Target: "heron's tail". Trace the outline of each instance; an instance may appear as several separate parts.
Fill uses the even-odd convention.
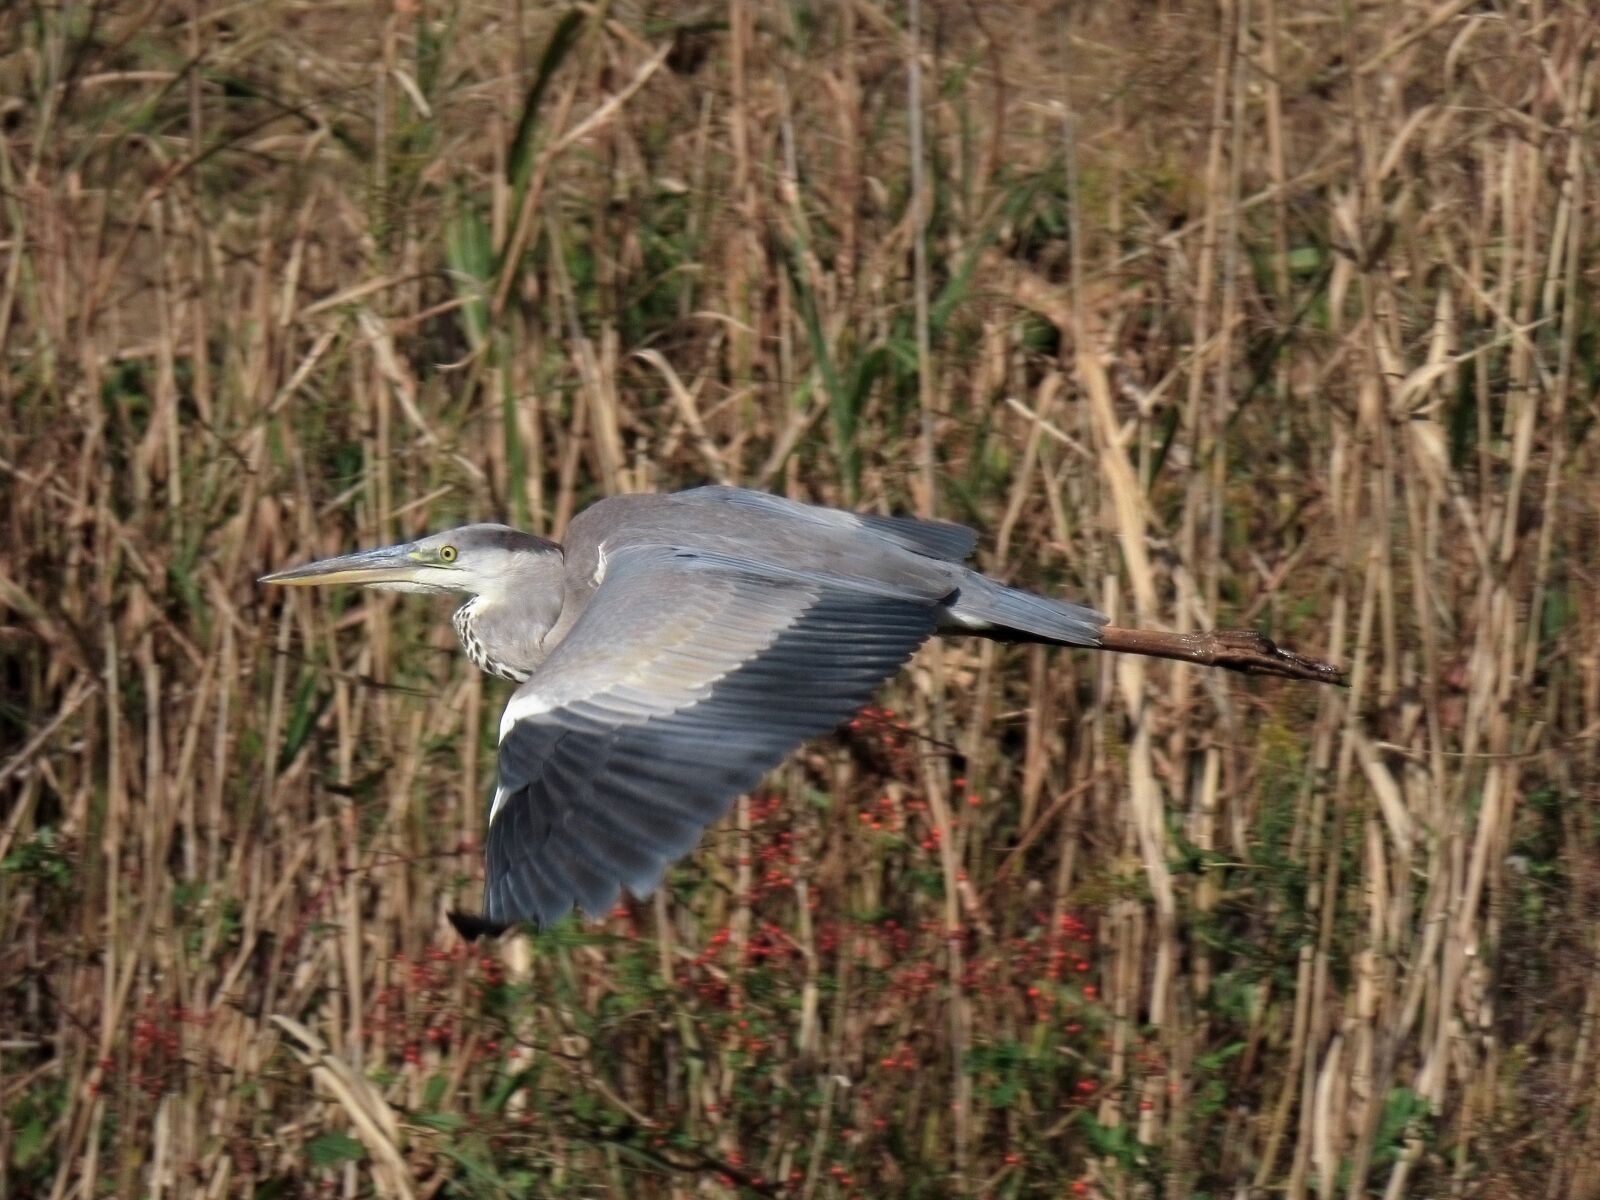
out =
[[[940,616],[940,632],[969,633],[1004,641],[1037,642],[1092,647],[1101,645],[1100,631],[1108,619],[1093,608],[1059,601],[999,583],[976,572],[968,571],[957,592],[946,601]]]

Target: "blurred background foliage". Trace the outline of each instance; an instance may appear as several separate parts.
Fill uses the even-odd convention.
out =
[[[1600,913],[1600,491],[1593,12],[1576,0],[1235,0],[605,3],[18,2],[0,12],[0,1185],[6,1196],[1583,1196],[1600,1194],[1596,921]],[[710,480],[979,525],[984,569],[1164,629],[1251,625],[1352,668],[1347,692],[1221,677],[1174,665],[953,642],[928,650],[875,708],[768,779],[646,903],[469,952],[447,930],[445,909],[473,902],[502,685],[472,673],[435,601],[383,595],[269,595],[252,581],[282,563],[488,517],[554,535],[595,497]]]

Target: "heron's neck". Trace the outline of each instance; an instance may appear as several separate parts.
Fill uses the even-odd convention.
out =
[[[471,597],[454,612],[452,622],[459,639],[470,660],[481,670],[517,682],[524,682],[548,655],[546,636],[559,614],[559,598],[553,608],[535,598],[520,598],[483,593]]]
[[[486,619],[494,605],[481,596],[471,596],[453,615],[452,624],[469,659],[481,670],[519,683],[525,681],[531,672],[531,666],[525,668],[514,656],[507,657],[497,638],[486,641],[490,624]]]
[[[483,671],[523,683],[547,657],[552,647],[548,636],[559,621],[564,603],[564,557],[558,546],[549,550],[519,557],[509,569],[474,580],[475,592],[454,614],[453,625],[471,661]]]

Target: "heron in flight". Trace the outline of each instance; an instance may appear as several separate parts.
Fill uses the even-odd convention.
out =
[[[643,899],[730,805],[804,742],[836,728],[865,704],[932,634],[948,634],[1136,653],[1319,682],[1342,682],[1338,669],[1284,650],[1253,632],[1167,633],[1114,627],[1096,610],[1009,587],[963,565],[977,541],[972,529],[941,522],[853,513],[719,485],[664,495],[622,495],[595,502],[572,521],[564,545],[497,524],[471,524],[410,542],[288,568],[261,582],[294,585],[352,583],[380,589],[465,595],[452,623],[468,655],[480,669],[518,683],[500,721],[497,784],[488,816],[484,913],[451,915],[468,938],[531,921],[546,926],[577,906],[592,917],[608,913],[624,888]]]

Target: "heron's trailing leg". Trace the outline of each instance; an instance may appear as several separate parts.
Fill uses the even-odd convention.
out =
[[[1109,651],[1165,658],[1232,670],[1247,674],[1267,675],[1344,686],[1344,672],[1330,664],[1283,649],[1259,632],[1246,630],[1202,631],[1183,634],[1106,626],[1101,631],[1101,648]]]

